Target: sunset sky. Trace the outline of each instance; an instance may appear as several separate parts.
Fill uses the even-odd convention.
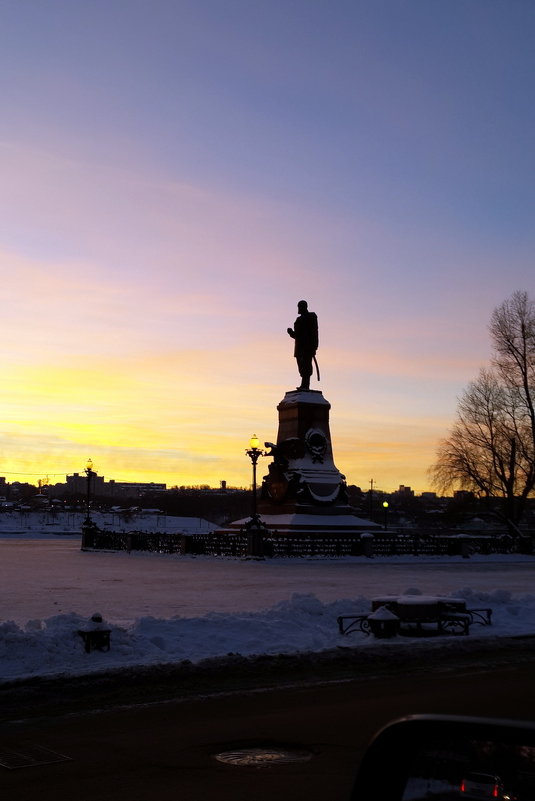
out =
[[[533,291],[535,239],[535,4],[530,0],[23,0],[0,0],[0,237],[2,348],[0,472],[9,481],[63,481],[66,474],[83,471],[88,456],[105,479],[244,486],[250,484],[250,463],[244,451],[253,432],[263,441],[277,438],[277,404],[299,381],[287,327],[293,324],[301,297],[319,317],[321,383],[311,382],[330,401],[334,461],[350,483],[390,491],[405,483],[420,492],[429,488],[427,470],[454,417],[458,395],[491,356],[487,327],[493,308],[517,290]]]

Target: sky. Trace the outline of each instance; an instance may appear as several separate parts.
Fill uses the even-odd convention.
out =
[[[311,382],[331,403],[330,423],[335,462],[349,483],[391,491],[403,484],[424,492],[439,441],[452,425],[459,395],[492,356],[487,328],[493,308],[519,289],[532,294],[534,238],[535,6],[528,0],[129,0],[0,0],[0,289],[2,340],[0,472],[7,480],[56,481],[83,469],[89,456],[99,474],[114,480],[249,486],[252,468],[244,451],[252,434],[274,442],[278,426],[277,403],[300,382],[287,329],[293,323],[302,297],[319,317],[321,383]]]

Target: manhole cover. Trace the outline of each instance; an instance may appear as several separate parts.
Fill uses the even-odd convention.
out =
[[[265,747],[250,747],[237,749],[221,752],[213,756],[218,761],[230,765],[241,767],[267,767],[290,764],[309,761],[312,757],[312,753],[304,749],[289,749],[285,748],[264,746]]]
[[[0,765],[5,768],[12,769],[52,764],[57,762],[70,761],[70,757],[60,754],[38,745],[24,743],[7,747],[0,744]]]

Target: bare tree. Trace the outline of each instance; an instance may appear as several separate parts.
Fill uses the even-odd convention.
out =
[[[456,419],[449,436],[440,443],[436,461],[430,471],[434,485],[443,491],[455,488],[473,491],[481,497],[503,498],[503,516],[513,530],[523,514],[526,499],[532,494],[535,486],[535,307],[525,292],[517,292],[493,311],[489,329],[495,350],[491,368],[481,370],[477,379],[469,384],[459,400]]]
[[[534,406],[535,386],[535,304],[530,301],[526,292],[517,291],[507,300],[494,310],[489,328],[495,351],[493,363],[504,384],[513,392],[518,393],[518,399],[526,418],[524,422],[531,430],[531,441],[535,452],[535,410]]]

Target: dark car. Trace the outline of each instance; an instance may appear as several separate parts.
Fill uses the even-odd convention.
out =
[[[472,772],[462,779],[460,786],[460,794],[462,799],[504,799],[504,788],[501,779],[497,776],[489,774]]]

